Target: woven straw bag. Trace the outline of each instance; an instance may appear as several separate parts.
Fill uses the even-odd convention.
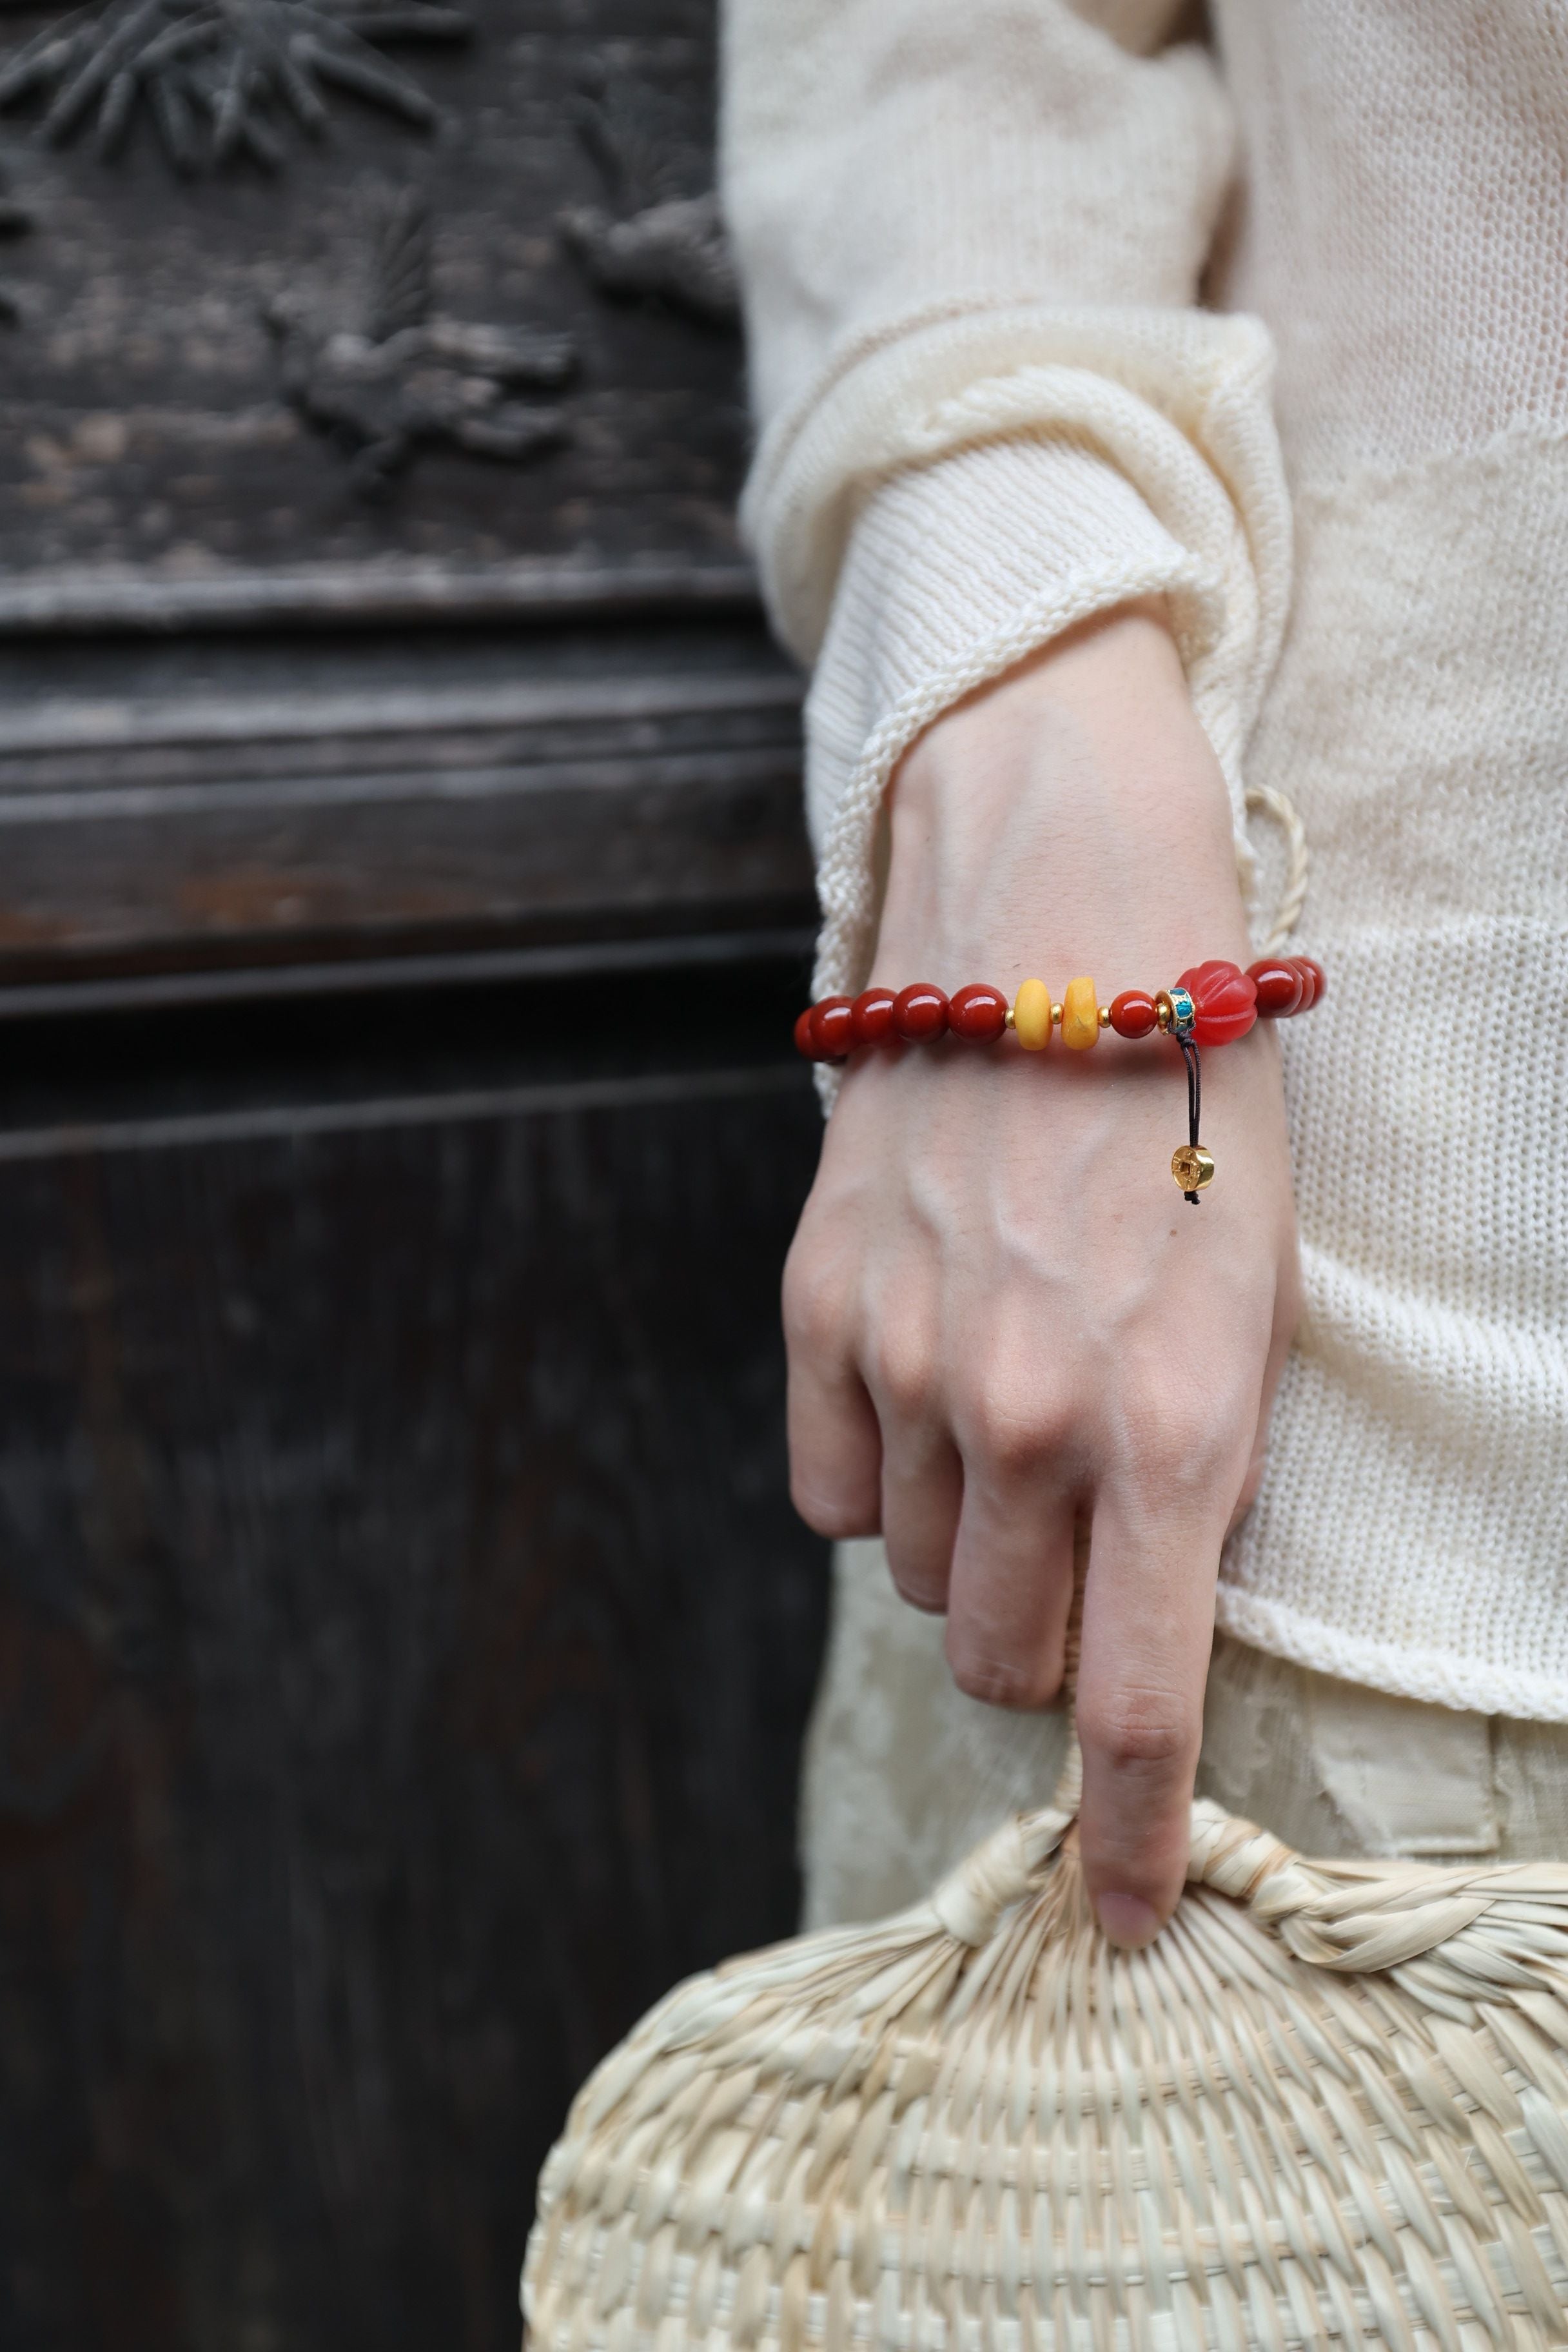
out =
[[[522,2285],[532,2352],[666,2352],[875,2347],[892,2352],[1193,2352],[1370,2344],[1457,2352],[1568,2345],[1568,1865],[1455,1868],[1304,1860],[1268,1834],[1202,1801],[1194,1807],[1188,1885],[1171,1924],[1145,1951],[1123,1954],[1102,1939],[1085,1898],[1073,1832],[1079,1785],[1075,1753],[1050,1809],[1009,1820],[916,1907],[875,1926],[816,1934],[727,1964],[677,1989],[595,2073],[543,2170]]]

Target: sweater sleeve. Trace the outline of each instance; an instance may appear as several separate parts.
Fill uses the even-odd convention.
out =
[[[1234,136],[1225,93],[1207,53],[1164,38],[1174,0],[726,0],[721,191],[744,286],[759,444],[742,509],[775,628],[815,675],[807,706],[807,796],[824,914],[818,992],[858,987],[875,939],[877,824],[888,781],[901,753],[942,709],[1080,619],[1142,594],[1165,593],[1196,705],[1230,785],[1243,878],[1247,878],[1239,757],[1282,631],[1289,573],[1289,514],[1269,405],[1271,349],[1259,323],[1196,308],[1197,287],[1232,175]]]

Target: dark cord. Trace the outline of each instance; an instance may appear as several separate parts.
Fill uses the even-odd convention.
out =
[[[1186,1068],[1189,1114],[1189,1142],[1195,1149],[1199,1146],[1201,1098],[1201,1078],[1198,1047],[1189,1035],[1178,1034],[1176,1040],[1182,1052]],[[1192,1205],[1200,1205],[1201,1194],[1194,1190],[1184,1192],[1183,1198]]]

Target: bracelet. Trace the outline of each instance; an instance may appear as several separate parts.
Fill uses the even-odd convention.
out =
[[[1131,988],[1101,1005],[1090,977],[1070,980],[1059,1003],[1038,979],[1025,980],[1011,1005],[1000,989],[973,982],[947,996],[931,983],[917,982],[900,991],[871,987],[855,998],[826,996],[799,1014],[793,1032],[797,1050],[814,1062],[840,1062],[856,1049],[889,1041],[927,1044],[950,1034],[972,1045],[995,1044],[1010,1030],[1026,1052],[1046,1049],[1057,1029],[1066,1048],[1081,1051],[1094,1046],[1105,1028],[1128,1040],[1167,1034],[1182,1050],[1188,1080],[1189,1140],[1172,1156],[1172,1172],[1187,1201],[1194,1205],[1215,1172],[1213,1157],[1198,1139],[1201,1094],[1200,1048],[1230,1043],[1247,1034],[1258,1018],[1279,1019],[1309,1010],[1321,998],[1326,983],[1321,967],[1310,958],[1268,957],[1243,971],[1232,962],[1215,960],[1187,970],[1173,986],[1152,992]]]

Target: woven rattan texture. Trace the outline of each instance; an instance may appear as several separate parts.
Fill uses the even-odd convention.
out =
[[[1010,1821],[921,1906],[874,1927],[830,1931],[731,1963],[675,1990],[589,2080],[544,2170],[523,2279],[533,2352],[677,2352],[679,2347],[887,2347],[889,2352],[1131,2352],[1373,2344],[1456,2352],[1568,2344],[1568,1866],[1447,1870],[1394,1864],[1309,1864],[1248,1824],[1198,1805],[1187,1891],[1170,1927],[1142,1953],[1113,1951],[1092,1923],[1064,1807]]]

